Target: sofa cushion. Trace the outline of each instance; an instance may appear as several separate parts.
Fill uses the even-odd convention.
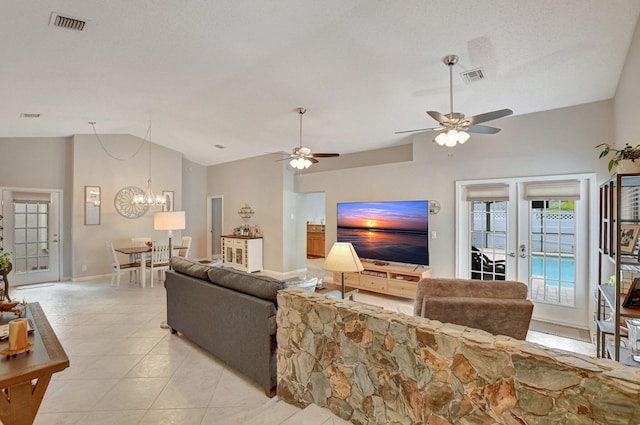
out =
[[[279,280],[266,276],[260,275],[256,275],[232,269],[226,269],[212,268],[208,270],[208,277],[210,281],[218,285],[276,303],[277,291],[283,288],[283,282]]]
[[[174,271],[193,277],[205,280],[208,280],[208,271],[213,267],[206,265],[181,257],[175,256],[170,259],[170,263],[174,270]]]

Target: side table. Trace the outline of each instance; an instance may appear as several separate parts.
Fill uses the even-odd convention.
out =
[[[0,397],[0,419],[4,424],[19,425],[29,425],[33,423],[53,373],[61,371],[69,366],[69,360],[38,302],[28,304],[25,314],[32,322],[35,331],[29,335],[28,340],[33,346],[30,352],[10,357],[0,357],[0,389],[2,393]],[[16,317],[12,314],[4,316],[0,321],[3,325]],[[0,345],[8,344],[8,340],[4,340]]]

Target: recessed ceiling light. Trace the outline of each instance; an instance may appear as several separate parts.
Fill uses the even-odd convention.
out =
[[[38,118],[42,115],[39,113],[21,113],[21,118]]]

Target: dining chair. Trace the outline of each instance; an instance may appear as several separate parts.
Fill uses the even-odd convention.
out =
[[[120,276],[122,271],[128,271],[131,279],[131,273],[134,272],[138,274],[141,269],[141,263],[137,262],[121,263],[118,258],[112,242],[106,241],[106,247],[110,256],[112,264],[112,271],[111,286],[115,284],[116,288],[119,288],[120,280]]]
[[[178,256],[182,257],[187,258],[189,253],[190,247],[192,241],[192,237],[190,236],[183,236],[179,245],[186,248],[179,249],[178,252]]]
[[[131,246],[133,247],[137,247],[146,246],[148,242],[152,242],[152,239],[149,237],[132,237],[131,240]],[[131,254],[129,260],[131,262],[135,262],[140,263],[142,258],[141,254]],[[139,279],[136,271],[136,277],[139,281]]]
[[[153,289],[154,279],[154,271],[158,271],[158,280],[164,280],[164,272],[169,269],[169,258],[170,258],[168,245],[163,244],[159,244],[152,247],[151,256],[150,260],[147,260],[146,264],[150,271],[150,285]]]

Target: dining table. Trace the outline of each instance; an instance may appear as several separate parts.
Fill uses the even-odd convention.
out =
[[[124,247],[118,248],[114,248],[116,252],[117,252],[131,256],[138,255],[140,256],[141,266],[140,275],[140,285],[144,288],[146,284],[146,275],[145,273],[147,256],[151,257],[150,256],[152,250],[151,246],[143,245],[145,246]],[[188,248],[183,246],[172,246],[172,251]]]

